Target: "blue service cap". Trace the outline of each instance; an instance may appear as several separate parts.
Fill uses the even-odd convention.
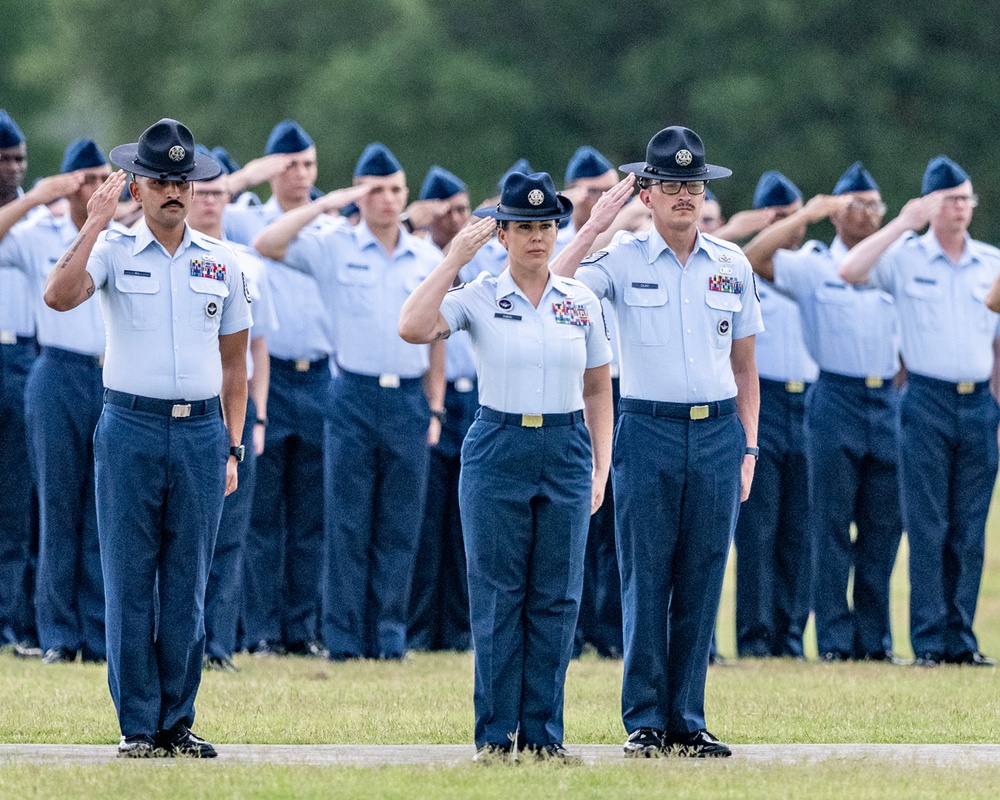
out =
[[[535,174],[526,158],[520,158],[503,174],[497,184],[498,190],[502,192],[504,184],[508,177],[512,174],[516,172],[524,174]]]
[[[705,193],[705,202],[714,202],[719,203],[717,196],[710,189],[706,187]]]
[[[347,218],[360,214],[360,208],[353,202],[348,204],[341,209],[340,214],[342,217]]]
[[[268,155],[281,153],[286,154],[302,152],[314,146],[314,142],[301,126],[293,120],[287,119],[277,124],[272,130],[265,147],[265,154]]]
[[[105,166],[108,162],[94,141],[90,139],[76,139],[66,148],[60,171],[66,173],[81,169]]]
[[[614,167],[611,162],[593,147],[587,145],[579,147],[568,164],[565,176],[565,184],[569,186],[574,180],[599,177],[610,171],[614,171]]]
[[[232,174],[240,169],[240,165],[231,157],[226,149],[218,145],[209,152],[223,167],[223,171],[227,174]]]
[[[802,200],[802,194],[792,181],[779,172],[775,171],[767,171],[761,177],[754,192],[753,203],[753,208],[757,209],[789,205],[797,200]]]
[[[367,176],[382,177],[404,171],[402,166],[390,150],[383,143],[375,142],[366,146],[357,163],[353,174],[354,178]]]
[[[934,191],[956,187],[967,181],[971,180],[968,174],[956,163],[944,155],[940,155],[930,160],[923,176],[922,185],[922,195],[926,195]]]
[[[25,141],[25,136],[14,120],[6,110],[0,108],[0,148],[9,148],[18,146]]]
[[[446,200],[460,193],[467,193],[468,189],[465,183],[452,173],[434,164],[428,172],[421,186],[418,200]]]
[[[863,166],[859,160],[848,168],[838,181],[833,190],[833,195],[840,195],[854,192],[869,191],[879,191],[879,187],[867,170]]]

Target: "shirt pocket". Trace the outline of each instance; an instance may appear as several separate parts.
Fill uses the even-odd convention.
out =
[[[853,320],[853,313],[852,302],[855,298],[852,291],[846,287],[822,285],[815,289],[816,311],[820,330],[836,334],[846,333],[851,327]]]
[[[626,311],[625,319],[620,320],[621,326],[626,332],[625,337],[629,343],[638,345],[655,346],[668,344],[669,339],[670,321],[669,317],[668,294],[666,287],[649,283],[642,284],[632,283],[624,289],[622,296]]]
[[[368,264],[352,263],[339,265],[335,275],[340,302],[338,304],[337,312],[349,317],[372,317],[375,312],[377,286],[375,272]]]
[[[942,307],[944,300],[944,288],[937,282],[929,282],[915,279],[911,279],[904,285],[904,292],[908,300],[912,318],[919,329],[937,329],[942,315]]]
[[[713,347],[721,349],[730,347],[732,339],[733,315],[742,311],[742,301],[740,295],[733,293],[719,292],[708,290],[705,294],[705,299],[708,310],[708,315],[711,327],[710,342]]]
[[[189,318],[194,329],[200,331],[218,331],[221,323],[224,302],[229,294],[229,287],[224,281],[203,277],[189,277],[189,285],[192,293]]]
[[[150,276],[120,274],[115,277],[115,286],[125,299],[130,315],[132,330],[151,330],[159,327],[157,315],[157,303],[160,284],[157,278]]]
[[[985,305],[985,300],[992,283],[975,282],[971,287],[971,294],[973,299],[972,314],[972,319],[978,330],[988,332],[995,330],[997,325],[998,316]]]

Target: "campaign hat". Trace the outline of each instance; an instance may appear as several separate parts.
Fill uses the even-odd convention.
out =
[[[190,130],[182,122],[165,117],[147,128],[139,138],[138,142],[120,145],[111,150],[110,159],[115,165],[135,175],[169,181],[194,181],[214,179],[222,173],[222,167],[212,156],[196,152],[194,139]]]
[[[523,221],[556,220],[567,218],[572,214],[573,206],[567,198],[557,192],[551,176],[543,172],[528,174],[513,171],[505,180],[501,191],[500,202],[497,206],[482,208],[473,212],[475,216],[492,218],[498,221]]]
[[[732,171],[727,168],[706,163],[704,145],[700,135],[683,126],[670,126],[660,131],[651,138],[647,146],[645,161],[629,163],[619,167],[620,172],[633,173],[640,178],[669,181],[693,181],[717,179],[732,176]]]

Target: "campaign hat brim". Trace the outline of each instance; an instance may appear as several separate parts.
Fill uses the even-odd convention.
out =
[[[220,176],[223,172],[222,165],[212,157],[199,153],[195,154],[194,163],[191,169],[186,172],[176,171],[164,171],[142,163],[138,159],[139,143],[131,143],[118,146],[112,149],[109,155],[111,162],[120,168],[135,175],[157,179],[183,181],[199,181],[210,180]]]
[[[507,207],[500,205],[487,207],[475,210],[472,215],[482,218],[488,217],[498,221],[541,221],[566,219],[572,215],[573,209],[572,203],[565,197],[557,194],[557,200],[559,204],[559,211],[557,212],[550,208],[533,213],[528,209],[520,209]]]
[[[631,173],[641,178],[647,178],[655,180],[684,181],[693,181],[719,179],[732,176],[732,169],[706,163],[703,170],[695,172],[688,168],[678,167],[674,169],[670,168],[651,168],[657,171],[650,171],[650,166],[646,161],[641,162],[635,162],[619,166],[618,170],[626,174]]]

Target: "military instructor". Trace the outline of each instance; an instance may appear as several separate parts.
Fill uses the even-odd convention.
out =
[[[205,642],[203,615],[205,589],[225,495],[236,489],[247,394],[245,353],[251,320],[249,295],[237,258],[225,244],[190,229],[185,221],[193,194],[193,182],[218,177],[221,168],[214,159],[197,153],[191,131],[178,121],[164,118],[147,129],[136,143],[115,147],[110,160],[133,175],[128,188],[145,216],[131,232],[105,232],[125,183],[125,172],[116,172],[91,196],[87,220],[73,244],[51,272],[45,290],[45,303],[59,311],[70,310],[100,292],[107,336],[104,407],[94,434],[98,529],[106,594],[108,679],[122,732],[119,756],[182,755],[214,757],[215,749],[191,732]]]

